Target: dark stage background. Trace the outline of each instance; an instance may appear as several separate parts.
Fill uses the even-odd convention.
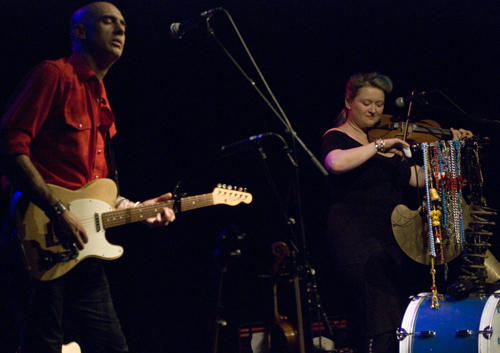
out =
[[[445,127],[467,127],[481,137],[491,137],[491,146],[481,151],[486,198],[492,207],[498,207],[499,133],[498,115],[499,44],[500,4],[496,1],[457,1],[397,0],[389,1],[289,0],[272,1],[116,0],[127,22],[127,40],[123,56],[104,78],[119,131],[115,141],[122,193],[133,200],[143,200],[171,190],[180,182],[180,192],[192,195],[211,192],[218,182],[245,187],[254,197],[252,204],[230,207],[222,205],[178,214],[175,222],[167,228],[152,230],[139,223],[108,231],[109,240],[126,248],[123,258],[106,263],[117,309],[132,352],[213,352],[217,294],[222,256],[215,256],[215,250],[241,248],[241,257],[232,258],[224,277],[222,295],[223,317],[229,324],[220,331],[219,352],[238,352],[238,327],[242,324],[267,321],[272,314],[271,280],[261,277],[270,273],[273,262],[270,245],[277,240],[289,241],[290,233],[284,225],[285,216],[300,219],[293,206],[291,170],[281,142],[273,138],[262,141],[266,164],[256,150],[242,150],[228,156],[220,155],[220,147],[267,131],[281,134],[291,143],[279,121],[203,27],[196,28],[179,41],[169,38],[168,27],[217,6],[228,10],[297,134],[319,160],[321,137],[342,108],[345,83],[352,73],[378,71],[393,78],[395,90],[387,98],[385,113],[405,116],[407,111],[395,109],[395,98],[408,95],[413,91],[439,89],[472,117],[461,116],[449,101],[438,95],[429,96],[430,107],[416,107],[415,118],[432,118]],[[3,0],[0,4],[1,79],[0,104],[3,108],[20,79],[32,66],[45,59],[55,59],[70,54],[69,19],[72,13],[88,1],[64,0]],[[299,180],[308,260],[316,270],[319,292],[328,316],[342,315],[342,307],[336,303],[335,293],[349,288],[340,286],[325,257],[323,234],[326,214],[329,204],[325,178],[298,146]],[[220,40],[264,93],[265,89],[224,13],[219,13],[209,22]],[[13,352],[17,344],[13,321],[2,304],[0,352]],[[416,266],[407,275],[415,277],[418,291],[430,291],[429,268]],[[293,317],[292,290],[283,286],[280,310]],[[238,233],[247,235],[235,245],[232,240]],[[221,245],[220,235],[225,234],[229,241]]]

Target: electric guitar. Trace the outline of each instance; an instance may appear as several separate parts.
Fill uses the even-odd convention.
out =
[[[114,208],[117,195],[117,187],[111,179],[100,179],[91,182],[77,190],[73,191],[54,185],[48,186],[81,222],[85,229],[89,239],[83,250],[79,250],[73,245],[67,246],[57,238],[50,220],[42,210],[32,203],[22,197],[17,200],[16,207],[16,220],[18,232],[25,255],[27,268],[31,276],[38,280],[47,281],[55,279],[68,272],[81,261],[88,257],[95,257],[108,260],[118,259],[123,253],[123,248],[109,243],[105,236],[105,230],[112,227],[145,220],[161,212],[164,207],[172,208],[175,212],[186,211],[218,204],[224,204],[232,206],[242,203],[249,204],[252,200],[252,194],[229,188],[218,187],[211,193],[171,200],[150,205],[118,210]]]

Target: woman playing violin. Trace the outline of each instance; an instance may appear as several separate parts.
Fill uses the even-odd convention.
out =
[[[350,332],[350,342],[356,352],[368,352],[379,353],[398,352],[398,343],[395,332],[400,325],[408,302],[409,291],[411,278],[405,271],[406,256],[400,249],[393,235],[391,225],[391,215],[394,208],[403,201],[403,191],[408,184],[412,186],[425,186],[424,174],[419,166],[411,169],[402,149],[409,146],[408,142],[395,138],[370,142],[366,131],[379,121],[384,110],[385,94],[392,91],[392,82],[389,77],[375,73],[353,75],[347,83],[344,108],[336,120],[334,127],[324,134],[322,143],[325,167],[332,173],[333,203],[328,217],[327,232],[335,272],[340,275],[347,301],[347,321]],[[450,129],[454,139],[472,137],[471,131]]]

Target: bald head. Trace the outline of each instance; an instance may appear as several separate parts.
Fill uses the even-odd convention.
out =
[[[71,19],[71,34],[73,51],[83,56],[87,61],[96,73],[100,71],[106,72],[109,68],[117,59],[121,57],[125,41],[125,30],[126,26],[125,21],[119,9],[109,2],[95,2],[81,8],[74,13]]]
[[[79,39],[78,35],[74,32],[75,25],[81,25],[87,28],[92,22],[97,20],[102,14],[106,9],[113,8],[119,12],[119,10],[112,4],[108,2],[94,2],[83,7],[77,10],[72,16],[70,22],[70,34],[72,40],[73,48]]]

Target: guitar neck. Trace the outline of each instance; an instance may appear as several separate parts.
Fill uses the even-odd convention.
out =
[[[194,196],[181,198],[179,204],[179,209],[175,209],[175,200],[170,200],[165,202],[161,202],[150,205],[116,210],[102,213],[102,224],[105,229],[130,223],[132,223],[146,220],[148,218],[153,217],[157,214],[162,212],[162,209],[166,207],[172,209],[176,212],[180,211],[181,212],[214,205],[214,198],[212,193]]]

